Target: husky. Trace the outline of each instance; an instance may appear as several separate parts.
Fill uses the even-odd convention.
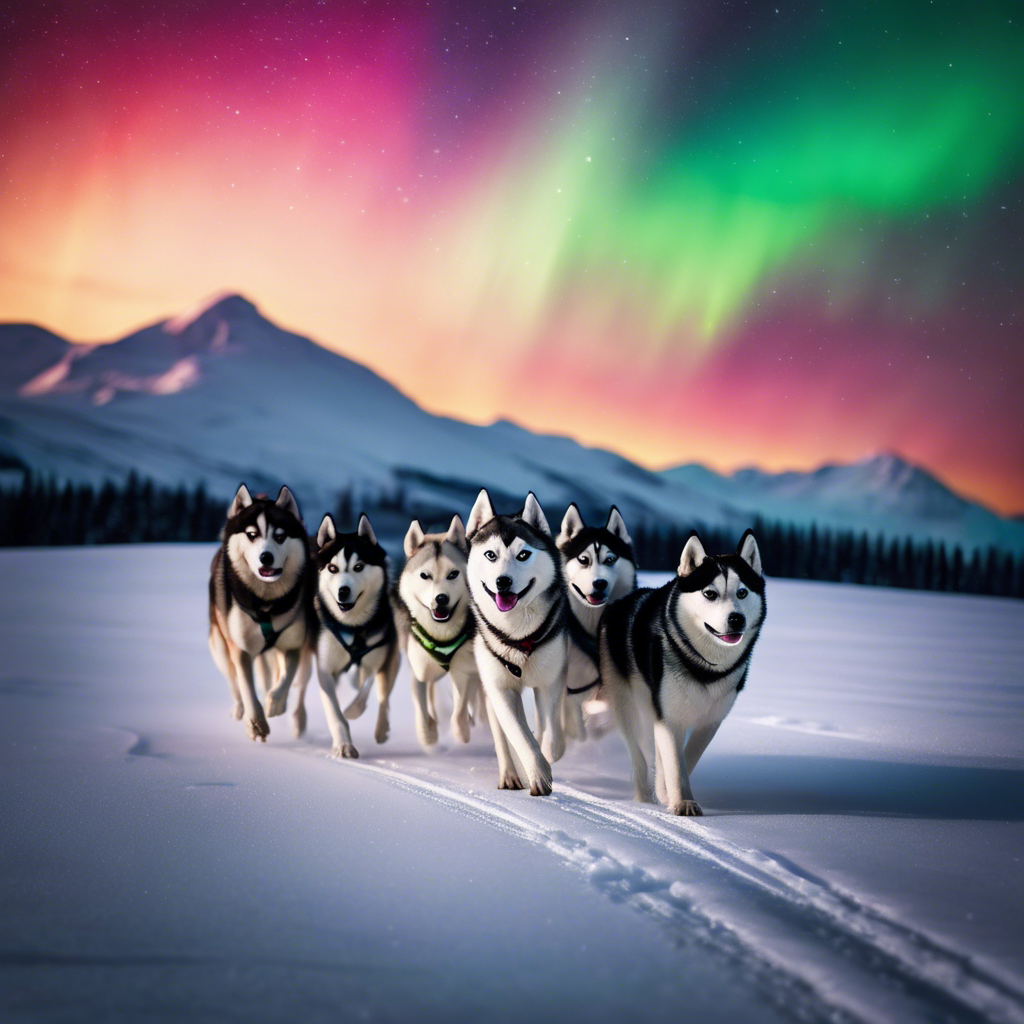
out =
[[[619,510],[613,504],[604,527],[586,527],[577,505],[571,504],[565,514],[556,543],[561,554],[569,601],[569,647],[566,695],[563,706],[563,722],[566,734],[581,741],[587,737],[583,713],[583,702],[598,695],[601,681],[598,648],[598,630],[602,616],[608,606],[636,589],[636,564],[631,539]]]
[[[759,548],[752,532],[747,530],[734,554],[709,557],[696,533],[691,534],[682,551],[676,577],[660,589],[640,589],[607,609],[600,630],[601,678],[632,759],[636,800],[651,802],[647,763],[640,745],[640,725],[653,723],[657,795],[673,814],[695,816],[703,813],[691,790],[690,775],[745,684],[753,650],[766,614],[765,585]]]
[[[560,717],[567,665],[567,597],[558,554],[548,523],[534,494],[529,492],[522,511],[514,516],[496,515],[486,489],[480,491],[466,525],[470,547],[468,561],[469,589],[477,627],[475,650],[477,666],[487,701],[487,711],[499,764],[499,788],[521,789],[523,785],[512,751],[526,776],[532,795],[549,795],[552,788],[551,763],[563,756],[565,745]],[[523,687],[533,687],[542,737],[539,744],[526,722],[522,698]]]
[[[315,561],[318,576],[313,603],[317,625],[316,654],[321,696],[333,742],[332,756],[344,758],[358,758],[347,721],[363,714],[372,680],[376,677],[379,705],[375,742],[384,744],[390,731],[389,700],[400,663],[400,652],[389,592],[386,553],[379,544],[367,517],[363,514],[354,533],[339,534],[331,515],[325,515],[317,532]],[[360,692],[342,714],[337,695],[337,684],[340,674],[354,668],[352,681]]]
[[[209,645],[215,663],[227,680],[233,699],[231,715],[238,720],[244,717],[247,733],[253,740],[265,741],[270,731],[267,718],[285,713],[290,684],[297,680],[301,695],[311,672],[313,624],[311,615],[312,575],[307,533],[295,498],[287,487],[282,487],[276,500],[263,497],[253,498],[243,482],[229,506],[221,544],[211,564]],[[254,664],[273,662],[274,670],[267,672],[266,716],[254,689]],[[295,730],[299,736],[305,729],[305,711],[296,711]]]
[[[400,634],[410,664],[417,735],[424,748],[431,748],[438,740],[434,686],[446,674],[450,674],[455,700],[451,723],[451,734],[462,743],[469,743],[471,715],[480,687],[473,647],[475,625],[471,610],[467,578],[468,545],[462,519],[455,515],[446,533],[425,534],[418,520],[412,522],[403,541],[407,561],[398,581],[396,610],[400,624]]]

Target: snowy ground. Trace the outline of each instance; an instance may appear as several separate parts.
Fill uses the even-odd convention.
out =
[[[393,738],[382,748],[372,742],[373,711],[352,725],[360,761],[333,762],[318,696],[309,691],[310,733],[296,742],[287,719],[273,719],[269,743],[254,746],[227,716],[228,696],[205,648],[207,547],[0,551],[0,727],[3,731],[0,854],[0,1014],[11,1021],[156,1020],[524,1020],[690,1019],[712,1014],[716,1020],[1024,1021],[1024,602],[770,581],[768,619],[747,687],[693,778],[706,818],[687,822],[629,801],[628,763],[617,735],[573,749],[555,767],[556,792],[548,800],[495,790],[495,763],[485,728],[467,746],[423,755],[414,738],[406,671],[395,688]]]

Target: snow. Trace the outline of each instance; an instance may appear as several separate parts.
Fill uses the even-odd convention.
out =
[[[269,743],[255,746],[227,716],[228,694],[205,648],[207,546],[0,551],[0,621],[2,728],[0,1006],[5,1020],[138,1019],[452,1020],[611,1019],[822,1020],[1024,1020],[1022,824],[1024,817],[1024,603],[770,580],[768,617],[746,689],[693,777],[706,817],[687,821],[629,801],[628,761],[617,734],[574,747],[555,767],[555,793],[545,800],[499,790],[487,730],[475,729],[472,743],[424,755],[415,739],[406,668],[394,689],[392,738],[382,747],[372,742],[373,713],[351,723],[360,761],[333,762],[318,696],[309,690],[310,734],[295,741],[288,718],[274,718]]]

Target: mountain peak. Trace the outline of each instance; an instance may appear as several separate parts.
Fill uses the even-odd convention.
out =
[[[173,335],[180,335],[201,321],[210,319],[231,320],[259,316],[259,311],[255,304],[240,294],[225,291],[212,295],[189,309],[165,321],[162,326],[164,331]]]

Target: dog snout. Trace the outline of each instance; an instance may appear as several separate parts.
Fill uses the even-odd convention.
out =
[[[448,606],[450,600],[448,594],[440,593],[435,596],[435,603],[438,608],[444,608]]]
[[[260,563],[265,567],[269,567],[273,565],[274,561],[274,554],[268,551],[263,551],[260,555]]]
[[[338,595],[339,601],[345,602],[349,597],[352,590],[348,585],[339,587]]]
[[[728,626],[732,631],[739,632],[744,629],[746,621],[745,617],[742,613],[734,612],[729,614],[728,619]]]
[[[593,590],[599,593],[604,593],[607,589],[608,581],[604,579],[594,579],[592,583]]]
[[[498,590],[505,591],[511,589],[513,582],[512,577],[505,575],[497,576],[496,583]]]

